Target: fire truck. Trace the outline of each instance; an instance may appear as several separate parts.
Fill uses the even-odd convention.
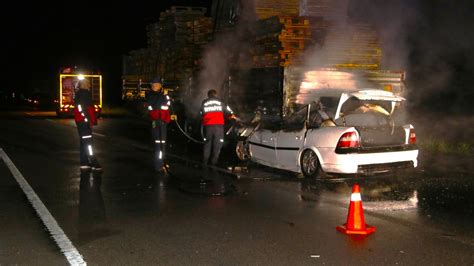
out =
[[[81,79],[89,79],[91,86],[92,101],[94,105],[94,109],[97,115],[100,116],[102,112],[102,75],[89,72],[82,72],[76,67],[65,67],[60,70],[59,79],[59,104],[57,110],[57,115],[61,117],[68,117],[73,116],[74,105],[74,101],[75,93],[77,89],[78,81]]]

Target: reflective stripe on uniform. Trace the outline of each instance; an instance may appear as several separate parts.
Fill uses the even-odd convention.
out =
[[[86,136],[82,136],[82,139],[92,138],[92,135],[88,135]]]
[[[222,111],[222,107],[220,106],[207,106],[209,107],[204,107],[204,111],[205,113],[210,112],[220,112]]]
[[[82,108],[80,104],[78,106],[78,111],[81,112],[82,112]]]
[[[153,107],[152,106],[148,106],[148,110],[151,111],[153,110]]]
[[[88,148],[90,156],[92,156],[93,155],[92,146],[90,145],[88,145]]]
[[[361,201],[361,194],[359,193],[352,193],[351,196],[351,200],[352,202]]]
[[[219,105],[220,107],[221,103],[221,102],[217,100],[211,100],[206,102],[205,101],[204,106],[215,105]]]
[[[227,110],[231,113],[233,113],[233,112],[229,106],[227,106]]]
[[[224,140],[223,139],[219,139],[220,142],[224,142]]]
[[[159,154],[159,159],[162,159],[162,151],[160,151]]]
[[[166,141],[155,140],[155,143],[166,143]]]
[[[169,106],[161,106],[161,110],[168,110],[169,108]]]

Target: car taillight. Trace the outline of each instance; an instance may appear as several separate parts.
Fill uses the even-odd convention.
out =
[[[408,143],[411,144],[416,144],[416,134],[414,129],[412,127],[409,132],[409,139]]]
[[[359,147],[360,145],[358,134],[354,131],[350,132],[348,132],[343,134],[339,140],[338,145],[337,143],[337,148],[352,148]]]

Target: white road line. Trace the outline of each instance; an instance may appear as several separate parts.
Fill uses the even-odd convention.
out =
[[[107,136],[99,133],[93,132],[93,136],[94,135],[102,137],[106,137]]]
[[[74,246],[49,211],[35,192],[2,148],[0,148],[0,156],[3,160],[9,169],[31,204],[43,223],[46,227],[54,240],[70,264],[71,265],[87,265],[82,256]]]

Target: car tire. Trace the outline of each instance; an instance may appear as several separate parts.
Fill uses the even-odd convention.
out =
[[[238,159],[242,161],[246,161],[250,160],[250,158],[249,145],[247,141],[239,140],[236,145],[236,154]]]
[[[303,151],[300,160],[301,171],[306,178],[313,178],[324,177],[324,173],[321,168],[318,157],[314,151],[310,149],[306,149],[308,150]]]

